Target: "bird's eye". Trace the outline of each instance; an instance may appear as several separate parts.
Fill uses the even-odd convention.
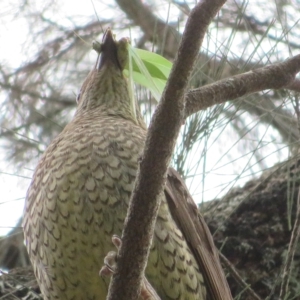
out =
[[[76,97],[76,99],[77,105],[79,103],[81,94],[81,92],[80,90]]]

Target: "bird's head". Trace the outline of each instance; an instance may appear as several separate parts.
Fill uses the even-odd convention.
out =
[[[127,80],[123,77],[123,72],[128,60],[128,50],[129,40],[126,38],[116,41],[110,29],[108,29],[104,35],[102,43],[94,42],[93,47],[99,54],[94,68],[89,74],[85,80],[80,90],[77,100],[78,103],[77,114],[84,112],[97,110],[100,113],[118,116],[139,123],[140,114],[134,99],[130,95],[129,93]]]

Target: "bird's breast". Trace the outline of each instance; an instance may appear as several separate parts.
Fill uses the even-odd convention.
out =
[[[111,241],[112,234],[121,234],[126,213],[137,170],[137,162],[143,148],[144,138],[144,132],[138,128],[132,131],[132,123],[125,120],[116,122],[113,118],[104,118],[91,122],[82,118],[78,121],[71,122],[51,144],[46,151],[40,161],[27,195],[26,211],[24,225],[26,240],[37,276],[44,287],[44,292],[51,299],[57,296],[61,299],[71,299],[74,293],[68,290],[82,291],[83,299],[92,299],[99,295],[103,295],[102,299],[107,290],[108,280],[100,278],[98,274],[103,262],[104,256],[110,251],[115,249]]]

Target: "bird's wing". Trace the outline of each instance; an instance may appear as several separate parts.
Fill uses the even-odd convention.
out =
[[[197,261],[200,269],[204,277],[205,282],[208,291],[209,299],[218,300],[231,300],[233,299],[219,260],[218,251],[214,244],[212,236],[207,226],[203,217],[198,210],[196,205],[191,196],[184,182],[178,173],[172,168],[169,167],[165,192],[168,203],[172,216],[188,242],[189,246]]]

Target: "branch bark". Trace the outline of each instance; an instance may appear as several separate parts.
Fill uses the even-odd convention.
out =
[[[300,71],[300,55],[297,55],[283,62],[260,68],[252,71],[227,78],[194,90],[190,90],[186,95],[185,118],[198,111],[203,110],[214,105],[223,103],[229,100],[233,100],[249,94],[267,89],[293,88],[295,90],[298,82],[295,78],[296,74]]]
[[[141,282],[147,261],[159,204],[159,197],[163,192],[167,170],[179,131],[183,120],[184,104],[184,95],[190,76],[192,68],[196,59],[207,28],[211,21],[226,0],[207,0],[201,2],[191,11],[172,71],[160,103],[157,108],[150,125],[145,145],[144,153],[139,166],[139,175],[136,181],[122,236],[122,245],[119,252],[119,259],[116,272],[113,276],[108,295],[108,300],[137,299],[140,291]]]

